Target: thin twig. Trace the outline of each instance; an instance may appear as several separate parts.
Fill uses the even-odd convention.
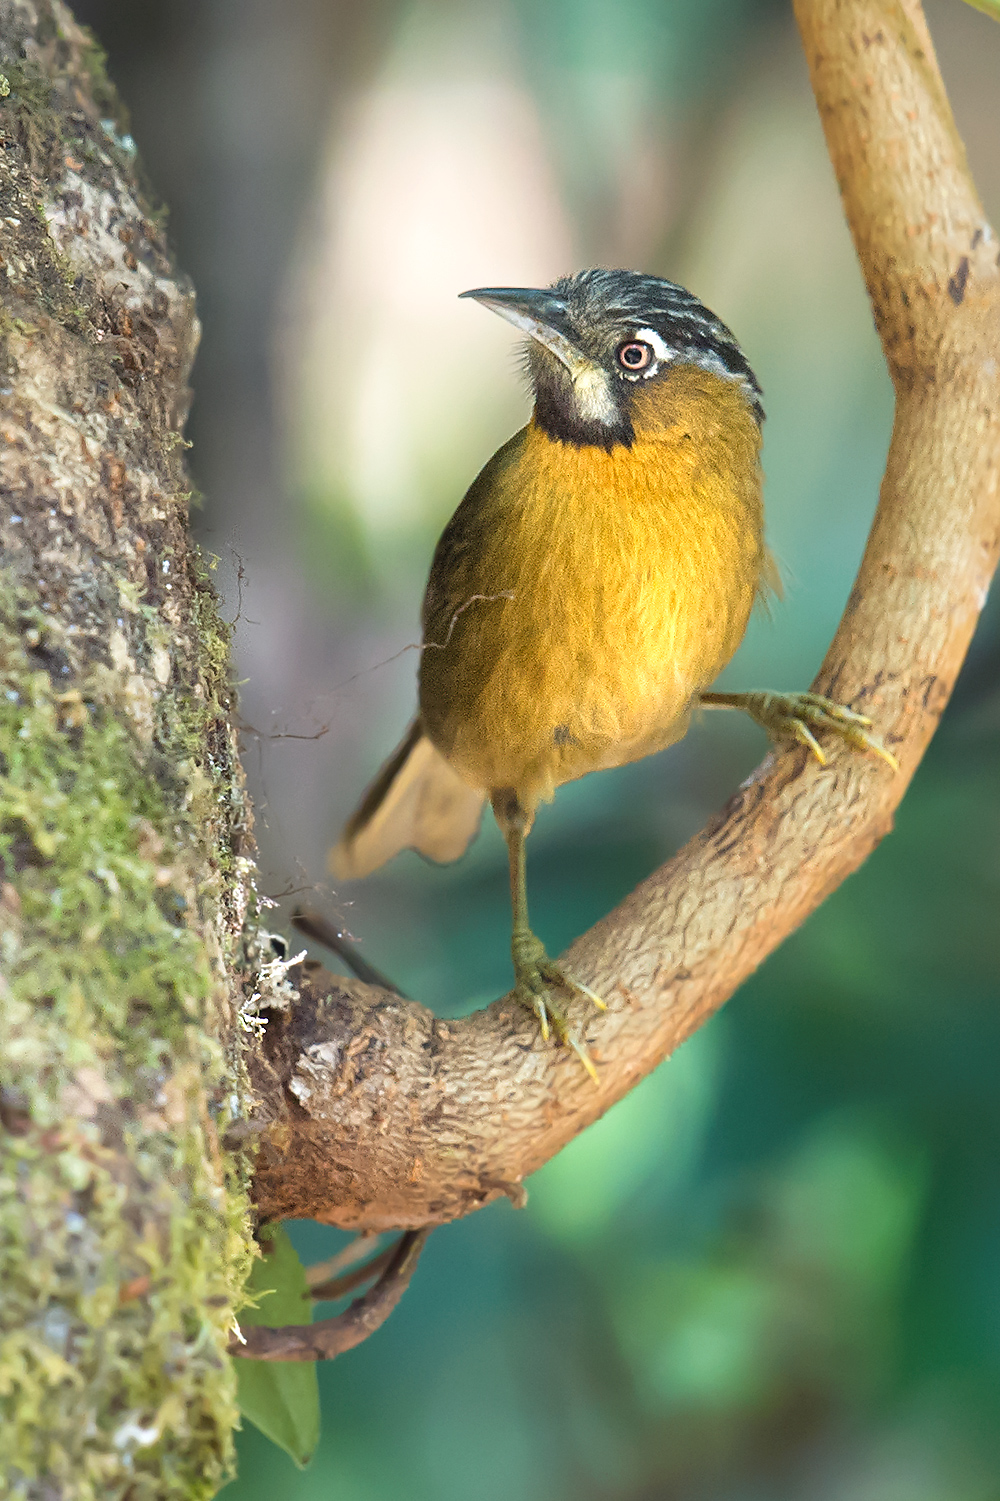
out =
[[[352,1266],[369,1252],[380,1237],[374,1234],[363,1232],[355,1237],[336,1254],[319,1262],[311,1264],[305,1268],[307,1285],[311,1288],[338,1276],[346,1269]]]
[[[381,1252],[362,1265],[310,1287],[310,1296],[317,1301],[335,1301],[383,1272],[389,1265],[397,1251],[397,1244],[392,1244]]]
[[[357,977],[365,983],[376,985],[393,993],[403,999],[409,999],[403,991],[363,957],[355,946],[348,941],[325,917],[311,909],[299,909],[292,915],[291,922],[302,934],[339,956]]]

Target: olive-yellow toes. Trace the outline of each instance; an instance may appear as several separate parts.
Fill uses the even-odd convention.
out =
[[[833,733],[854,749],[875,754],[887,763],[895,773],[898,769],[898,762],[877,736],[868,733],[872,723],[871,719],[820,695],[807,692],[795,693],[759,691],[742,693],[704,693],[700,701],[707,707],[723,707],[739,709],[749,714],[774,739],[793,739],[806,746],[822,766],[827,764],[827,758],[813,731]]]
[[[573,1049],[594,1081],[598,1081],[597,1071],[585,1044],[571,1033],[567,1016],[552,1000],[552,991],[561,991],[582,996],[603,1012],[606,1008],[604,1001],[591,989],[569,975],[549,958],[541,942],[530,932],[516,933],[512,946],[515,975],[515,985],[512,992],[516,1000],[534,1013],[538,1019],[543,1040],[548,1041],[550,1035]]]

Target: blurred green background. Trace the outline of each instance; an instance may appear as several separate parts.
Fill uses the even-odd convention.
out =
[[[785,601],[756,621],[725,679],[735,686],[807,687],[838,620],[873,512],[891,421],[891,396],[786,4],[756,0],[265,0],[80,0],[75,9],[104,42],[181,259],[197,284],[205,336],[195,375],[192,464],[206,501],[196,521],[235,624],[248,764],[275,927],[303,900],[346,923],[373,961],[441,1013],[463,1012],[507,989],[509,925],[502,844],[491,826],[459,866],[439,870],[406,855],[366,884],[334,893],[324,873],[326,847],[413,710],[419,599],[435,537],[480,464],[527,414],[509,329],[455,295],[469,285],[545,282],[586,264],[630,265],[686,282],[736,330],[765,387],[768,532],[787,580]],[[434,1234],[402,1307],[370,1342],[321,1370],[325,1436],[306,1473],[247,1427],[231,1501],[396,1501],[576,1501],[993,1501],[1000,1496],[1000,1020],[999,1016],[1000,618],[989,607],[953,702],[889,840],[681,1052],[531,1181],[526,1211],[500,1204]],[[537,927],[555,953],[690,836],[760,758],[764,739],[736,716],[711,716],[664,756],[563,789],[530,840],[531,890]],[[934,0],[927,12],[987,211],[1000,221],[1000,27],[955,0]],[[292,1231],[307,1258],[330,1255],[345,1237],[308,1224]]]

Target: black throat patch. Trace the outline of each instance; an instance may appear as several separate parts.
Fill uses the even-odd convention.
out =
[[[635,437],[634,429],[625,407],[625,391],[617,389],[619,382],[612,380],[609,385],[616,402],[616,417],[610,422],[580,416],[570,375],[554,357],[532,345],[527,349],[535,393],[534,417],[537,424],[551,439],[577,447],[599,447],[609,452],[616,446],[631,447]]]

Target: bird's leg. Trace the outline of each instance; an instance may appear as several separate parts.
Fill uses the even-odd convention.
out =
[[[898,770],[896,759],[877,737],[868,733],[872,720],[822,696],[808,692],[794,693],[758,691],[739,693],[702,693],[700,703],[709,708],[735,708],[747,713],[764,728],[772,739],[793,739],[805,745],[822,765],[826,765],[826,757],[813,731],[826,731],[837,735],[852,748],[873,753],[882,758],[894,771]]]
[[[559,1041],[573,1047],[596,1083],[597,1073],[585,1045],[571,1034],[567,1018],[551,999],[553,989],[584,996],[601,1010],[606,1009],[604,1001],[585,985],[569,976],[549,958],[543,944],[530,928],[526,886],[526,840],[531,824],[530,817],[520,805],[512,791],[505,789],[493,797],[494,810],[508,846],[512,914],[512,933],[511,948],[515,976],[514,997],[536,1014],[545,1041],[552,1031]]]

